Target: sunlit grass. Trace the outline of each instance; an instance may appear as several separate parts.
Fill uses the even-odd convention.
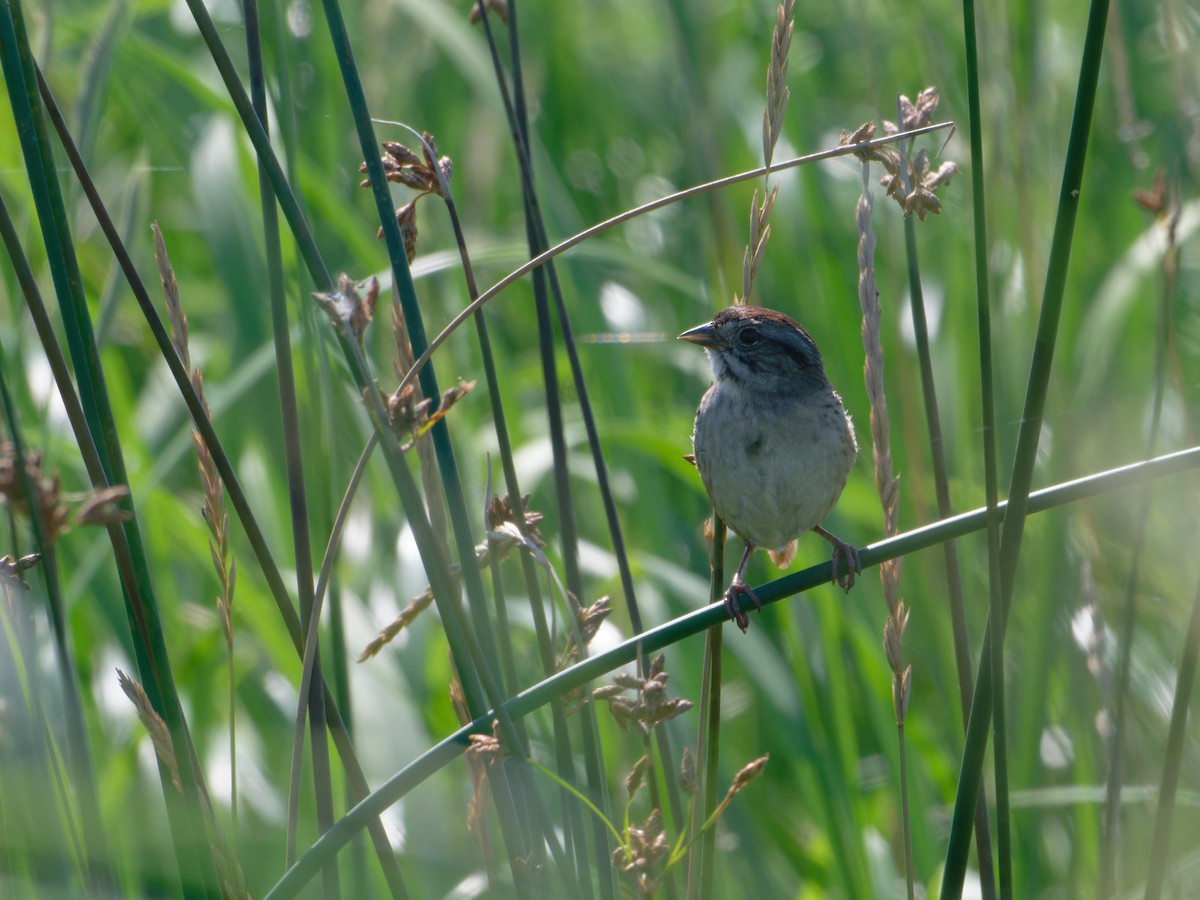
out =
[[[326,319],[310,298],[319,285],[285,226],[282,283],[296,368],[298,423],[285,434],[280,419],[254,149],[183,4],[22,4],[33,49],[161,316],[149,222],[162,226],[218,436],[293,600],[296,580],[284,445],[300,442],[315,553],[323,547],[348,476],[372,429]],[[1033,484],[1036,488],[1140,459],[1147,451],[1168,213],[1148,213],[1130,198],[1162,169],[1181,211],[1158,450],[1190,447],[1197,364],[1196,115],[1182,86],[1196,81],[1196,55],[1163,6],[1134,2],[1110,22]],[[750,635],[725,635],[718,798],[743,764],[769,753],[767,768],[734,799],[717,826],[713,896],[900,895],[904,861],[892,677],[880,641],[887,610],[875,578],[863,578],[850,597],[821,586],[755,614]],[[98,342],[176,685],[220,826],[231,836],[229,725],[237,717],[238,856],[250,894],[263,897],[284,874],[285,812],[300,663],[243,524],[234,516],[233,699],[186,409],[109,248],[56,146],[71,235]],[[775,3],[518,4],[523,80],[530,106],[531,154],[548,244],[666,193],[761,165],[761,119]],[[683,455],[707,372],[674,338],[739,293],[752,183],[692,198],[608,231],[556,262],[644,623],[656,627],[707,602],[706,498]],[[1101,885],[1106,732],[1138,500],[1125,490],[1039,514],[1028,521],[1005,644],[1014,896],[1094,896]],[[827,149],[866,120],[895,119],[896,97],[936,84],[956,136],[922,140],[964,173],[938,192],[943,211],[915,225],[952,505],[957,512],[984,504],[970,153],[960,5],[940,2],[917,9],[798,7],[788,78],[791,97],[775,159]],[[1082,50],[1087,4],[1076,1],[980,12],[980,76],[998,474],[1003,495],[1015,453]],[[343,8],[371,115],[430,131],[454,164],[451,186],[480,290],[527,259],[520,174],[481,28],[467,23],[468,4],[401,2]],[[320,4],[263,4],[263,46],[275,148],[331,277],[381,275],[385,288],[364,346],[381,388],[393,390],[389,260],[370,193],[358,187],[361,150]],[[112,671],[136,666],[113,550],[101,529],[76,527],[57,544],[69,642],[80,688],[110,872],[127,896],[178,891],[175,857],[149,742]],[[80,814],[53,785],[69,745],[41,573],[5,602],[0,721],[0,883],[20,897],[84,886],[72,836]],[[1122,743],[1125,793],[1113,858],[1120,895],[1143,892],[1178,670],[1197,577],[1192,475],[1134,488],[1149,498]],[[829,374],[866,439],[869,410],[856,294],[859,164],[848,157],[771,176],[780,191],[752,298],[798,318],[819,341]],[[906,722],[914,882],[928,894],[939,886],[964,744],[943,555],[933,548],[907,558],[899,588],[912,617],[903,639],[913,681]],[[443,627],[429,611],[377,657],[330,678],[372,788],[458,729]],[[876,187],[873,220],[900,531],[938,519],[899,211]],[[375,458],[354,501],[334,575],[346,656],[351,659],[429,582],[393,481]],[[521,491],[530,493],[550,565],[567,577],[534,298],[527,278],[498,295],[484,310]],[[489,866],[466,822],[472,782],[461,760],[418,785],[384,821],[410,896],[441,896]],[[45,347],[30,323],[14,265],[0,268],[2,369],[26,447],[40,449],[68,492],[88,492],[89,479],[47,379]],[[552,331],[579,547],[581,605],[613,597],[594,652],[631,635],[622,585],[566,353]],[[439,387],[480,380],[446,417],[474,543],[481,540],[489,459],[494,494],[504,482],[476,335],[464,327],[433,358]],[[435,333],[470,301],[451,226],[434,197],[420,201],[416,293],[427,334]],[[0,194],[63,339],[50,271],[10,102],[0,112]],[[1196,735],[1184,728],[1172,843],[1160,851],[1168,893],[1195,886]],[[545,677],[517,551],[502,568],[516,685],[527,688]],[[829,529],[861,546],[884,536],[866,444]],[[621,815],[625,777],[644,746],[598,706],[596,742],[610,817]],[[972,666],[978,670],[988,594],[987,545],[976,533],[958,540]],[[668,645],[669,695],[700,702],[703,637]],[[343,896],[383,896],[388,889],[367,843],[340,853]],[[213,6],[218,33],[247,79],[238,5]],[[306,760],[297,827],[301,854],[317,837],[311,768]],[[551,766],[556,722],[542,713],[528,720],[529,755]],[[581,876],[598,872],[590,812],[575,812],[567,845],[592,851]],[[567,609],[556,587],[537,575],[558,653]],[[680,750],[696,741],[696,710],[668,723],[674,777]],[[516,891],[495,816],[488,831],[500,894]],[[556,826],[567,801],[550,779],[532,781]],[[29,784],[46,786],[36,827],[21,829]],[[17,518],[0,553],[30,552],[28,521]],[[822,540],[802,538],[795,569],[827,561]],[[544,896],[562,896],[567,882],[547,855]],[[337,817],[350,806],[335,755],[332,796]],[[39,695],[55,750],[47,749],[31,700]],[[747,579],[757,585],[777,574],[755,559]],[[413,144],[410,136],[377,124],[379,138]],[[507,68],[507,29],[491,20]],[[566,728],[580,752],[578,716]]]

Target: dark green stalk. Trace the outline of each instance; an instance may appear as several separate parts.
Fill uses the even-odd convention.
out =
[[[607,476],[594,432],[586,391],[553,266],[534,273],[533,286],[548,417],[565,576],[568,588],[581,602],[585,595],[578,563],[578,534],[567,459],[553,335],[546,289],[547,274],[558,305],[560,326],[567,344],[581,408],[587,426],[602,494],[611,502],[607,486]],[[505,107],[521,175],[527,238],[532,258],[548,246],[528,150],[528,120],[521,65],[517,3],[513,0],[508,8],[508,32],[514,92],[509,95],[487,11],[478,3],[493,62],[498,87]],[[607,816],[609,809],[606,787],[601,768],[594,706],[589,704],[583,709],[582,724],[585,769],[590,800]],[[607,865],[610,837],[600,821],[593,818],[593,840],[600,894],[605,899],[615,897],[611,868]],[[613,532],[627,603],[633,604],[632,583],[626,584],[627,569],[619,529]],[[641,631],[635,605],[630,606],[634,631]]]
[[[259,156],[258,166],[260,197],[267,268],[267,290],[271,312],[283,437],[283,451],[289,498],[301,625],[306,627],[313,611],[313,567],[302,452],[303,435],[299,420],[284,283],[277,208],[263,161]],[[318,830],[322,832],[332,825],[334,815],[328,743],[325,738],[326,724],[319,649],[314,656],[315,677],[307,699],[312,745],[311,754]],[[268,112],[257,1],[245,0],[243,4],[252,104],[264,131],[269,130]],[[323,870],[325,896],[337,899],[341,892],[336,864]],[[288,859],[294,858],[295,798],[289,796]]]
[[[717,804],[717,784],[719,773],[723,637],[724,623],[710,629],[707,635],[700,693],[701,702],[695,759],[696,772],[702,776],[701,786],[694,797],[690,824],[691,840],[699,839],[694,857],[688,863],[688,899],[712,900],[715,888],[716,828],[710,828],[698,835],[699,830],[714,814]],[[710,549],[710,604],[722,601],[725,590],[724,562],[727,528],[714,509],[712,517],[712,539]]]
[[[938,515],[944,518],[953,514],[939,410],[919,264],[915,224],[909,215],[904,222],[911,313],[920,372]],[[947,541],[942,545],[962,718],[964,729],[969,718],[972,675],[969,634],[967,628],[960,565],[955,541]],[[995,891],[985,790],[981,789],[975,814],[976,845],[981,887],[985,898],[995,897]]]
[[[998,470],[995,431],[993,358],[991,336],[986,200],[976,20],[974,0],[963,0],[964,34],[970,143],[975,272],[981,391],[981,440],[983,448],[986,508],[994,511],[998,502]],[[981,786],[977,805],[984,808],[976,813],[977,850],[981,882],[987,895],[994,895],[995,883],[991,870],[991,848],[984,827],[987,823],[985,787]],[[999,571],[999,518],[993,514],[988,520],[986,529],[989,567],[989,609],[999,609],[1001,604],[1001,581]],[[1007,790],[997,805],[997,829],[1000,834],[1000,879],[1002,887],[1007,884],[1011,896],[1012,864]],[[998,629],[993,631],[994,645],[992,649],[993,683],[1003,686],[1003,654]],[[960,664],[960,686],[965,700],[964,717],[968,718],[970,697],[967,685],[971,678],[969,656],[964,681]]]
[[[480,686],[495,703],[499,696],[496,687],[497,657],[484,590],[457,467],[448,429],[443,418],[431,430],[450,513],[450,519],[469,603],[479,630],[469,635],[470,623],[460,615],[446,621],[444,607],[455,606],[459,595],[449,579],[444,585],[452,590],[445,594],[434,587],[445,627],[462,629],[465,646],[478,646],[482,653],[474,658],[476,673],[465,670],[469,656],[456,656],[468,709],[475,715],[487,706],[473,684],[477,678]],[[324,0],[325,16],[360,143],[391,262],[392,279],[400,300],[414,355],[423,353],[427,345],[424,325],[400,231],[379,156],[378,145],[340,5],[334,0]],[[492,769],[492,789],[511,858],[524,856],[508,788],[504,783],[502,770]],[[421,391],[435,401],[441,395],[431,367],[420,373]],[[383,439],[385,456],[394,448],[397,456],[388,460],[395,480],[401,468],[408,479],[412,477],[400,458],[395,440]],[[422,547],[421,557],[428,564],[440,555],[435,544]],[[411,518],[425,518],[421,507],[403,503]],[[377,426],[391,430],[385,415],[374,417]],[[359,384],[360,391],[373,387],[369,378]],[[511,751],[517,748],[516,734],[509,734]],[[415,487],[411,499],[421,502]],[[374,403],[378,404],[378,395],[371,390]]]
[[[4,376],[5,361],[0,357],[0,400],[13,450],[16,471],[27,503],[34,548],[40,555],[38,568],[42,574],[60,683],[62,688],[67,747],[67,763],[71,772],[71,787],[59,793],[69,831],[79,844],[77,856],[89,892],[116,892],[116,882],[109,868],[109,851],[102,820],[78,680],[67,629],[59,566],[54,536],[47,533],[38,490],[24,463],[27,455],[15,407]],[[47,739],[46,759],[53,762],[57,778],[62,781],[39,697],[37,699],[38,715]],[[11,223],[5,211],[0,218],[7,245]],[[74,828],[68,811],[78,808],[79,828]],[[19,263],[31,277],[27,263],[17,247]]]
[[[303,656],[303,634],[298,616],[253,511],[184,367],[132,261],[81,158],[49,89],[39,71],[38,81],[47,112],[96,218],[119,264],[160,351],[191,415],[193,426],[200,435],[212,457],[231,503],[241,522],[258,564],[298,656]],[[367,795],[369,787],[331,693],[327,686],[324,691],[326,710],[332,734],[356,800]],[[371,837],[384,872],[395,894],[401,877],[394,853],[381,823],[376,822],[369,825]],[[117,549],[117,563],[123,582],[132,583],[133,562],[128,557],[127,542],[123,536],[113,544]],[[280,204],[286,209],[298,210],[293,196],[290,203]],[[307,227],[301,218],[299,225],[304,234],[308,234]],[[80,442],[87,463],[87,443]],[[255,117],[253,124],[262,132],[261,124]]]
[[[28,42],[20,2],[10,2],[0,15],[0,56],[45,243],[85,416],[96,441],[108,483],[127,484],[128,480],[80,274],[39,100],[36,70]],[[177,754],[182,795],[174,791],[164,766],[159,767],[184,890],[199,896],[216,896],[215,865],[202,822],[202,774],[194,764],[191,744],[174,680],[132,497],[119,505],[131,514],[123,526],[131,555],[133,581],[121,581],[139,674],[151,703],[165,720]]]
[[[510,753],[519,754],[521,745],[506,711],[498,702],[502,694],[459,604],[457,586],[423,507],[419,492],[369,371],[363,351],[346,323],[342,322],[336,333],[357,391],[365,400],[367,412],[379,438],[387,466],[409,520],[438,607],[469,710],[484,708],[484,698],[492,698]],[[511,860],[525,855],[520,823],[517,819],[507,779],[502,769],[489,769],[490,783]],[[518,882],[523,880],[520,868],[513,866]],[[470,558],[475,561],[473,546]]]
[[[993,707],[993,658],[1002,647],[1008,609],[1011,603],[1056,340],[1080,196],[1108,12],[1109,0],[1093,0],[1090,8],[1078,86],[1066,156],[1039,322],[1009,490],[1009,499],[1000,544],[999,566],[1001,583],[998,628],[989,627],[977,677],[955,805],[941,897],[959,896],[965,875],[970,826],[980,786],[984,751]],[[994,650],[992,632],[999,631],[999,642]]]
[[[463,633],[450,644],[478,651],[471,657],[455,654],[468,710],[475,716],[487,706],[482,699],[486,693],[494,706],[500,697],[497,685],[499,666],[481,574],[475,555],[465,500],[446,423],[444,418],[432,427],[432,437],[445,492],[464,583],[472,614],[479,626],[478,632],[470,632],[470,622],[456,610],[449,618],[446,610],[457,606],[459,594],[450,578],[431,578],[445,630],[459,629]],[[353,52],[337,0],[324,0],[323,6],[368,173],[391,262],[393,283],[400,300],[414,355],[422,353],[427,345],[423,321],[378,150],[378,146]],[[411,474],[404,463],[374,387],[364,371],[357,372],[366,379],[358,384],[360,391],[367,391],[373,404],[372,417],[376,428],[389,431],[382,443],[390,469],[400,491],[426,565],[435,570],[446,565],[434,541],[423,545],[420,536],[427,522],[414,483],[410,494]],[[510,861],[525,856],[524,825],[517,815],[504,768],[492,768],[488,774]],[[432,367],[419,373],[423,395],[436,401],[440,394]],[[515,754],[520,746],[518,736],[501,717],[509,748]],[[466,669],[467,659],[474,659],[475,672]],[[514,874],[521,881],[520,868],[513,866]],[[353,342],[343,337],[343,350]],[[444,582],[440,591],[434,580]],[[351,367],[359,369],[361,360]]]
[[[74,658],[70,647],[55,548],[45,533],[35,498],[36,494],[24,467],[18,461],[17,468],[24,482],[24,491],[30,502],[30,519],[35,545],[42,556],[39,568],[43,571],[56,655],[63,691],[69,765],[72,771],[72,792],[78,805],[83,834],[85,870],[93,890],[115,891],[115,883],[107,869],[109,854],[99,806],[98,794]],[[24,253],[6,205],[0,197],[0,235],[28,305],[73,428],[86,438],[90,437],[66,363],[39,295],[35,277]],[[23,460],[25,455],[14,408],[0,370],[0,388],[16,460]],[[88,441],[94,472],[103,478],[94,446]]]
[[[997,480],[995,386],[992,370],[990,282],[988,272],[988,210],[984,189],[983,112],[979,99],[979,51],[974,0],[962,0],[962,32],[966,49],[968,131],[971,137],[971,191],[974,234],[974,268],[976,272],[976,305],[979,335],[979,381],[984,469],[984,498],[989,510],[995,510],[999,498]],[[1007,755],[996,763],[996,828],[1000,842],[1000,882],[1003,896],[1012,896],[1013,872],[1012,838],[1010,834],[1007,784],[1001,789],[1002,781],[1007,781]],[[980,785],[976,816],[976,849],[979,859],[980,879],[986,894],[995,895],[995,883],[991,875],[991,846],[986,835],[986,791]],[[988,519],[988,568],[989,612],[1001,607],[1000,561],[1000,520],[992,514]],[[1000,628],[991,631],[992,684],[1004,685],[1004,658]],[[971,661],[968,657],[965,680],[959,665],[959,682],[964,700],[964,719],[968,718],[970,699]],[[997,747],[1002,739],[1002,713],[994,718]],[[1001,690],[997,695],[1003,709],[1003,698]]]
[[[283,900],[294,896],[316,873],[325,860],[337,852],[368,822],[462,754],[472,733],[490,733],[495,712],[489,711],[435,745],[393,776],[325,833],[266,895],[267,900]],[[714,603],[633,637],[601,654],[583,660],[504,702],[508,716],[519,719],[573,690],[637,659],[639,653],[653,653],[717,626],[729,618],[722,603]],[[1030,493],[1025,512],[1032,514],[1116,490],[1138,486],[1155,479],[1200,468],[1200,446],[1106,471]],[[860,554],[864,569],[983,529],[989,512],[981,508],[927,525],[861,549]],[[764,605],[774,603],[829,582],[831,574],[828,561],[753,588]],[[1008,504],[1001,502],[996,513],[1005,514]]]

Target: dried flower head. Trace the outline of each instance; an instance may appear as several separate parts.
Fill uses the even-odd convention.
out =
[[[443,195],[442,180],[449,182],[454,168],[450,157],[437,157],[437,148],[431,135],[426,131],[422,136],[422,152],[420,156],[406,146],[397,142],[385,141],[382,145],[386,153],[381,159],[386,179],[390,182],[403,185],[423,194]],[[368,169],[365,162],[359,166],[359,173],[365,173]],[[366,188],[370,186],[369,178],[360,182],[360,186]]]
[[[468,19],[470,24],[477,24],[482,20],[481,7],[486,12],[494,12],[504,23],[508,23],[508,6],[506,0],[472,0]]]
[[[420,395],[416,387],[410,383],[397,390],[394,394],[380,393],[392,427],[398,436],[407,441],[400,448],[406,451],[435,424],[446,415],[453,406],[476,386],[476,380],[466,382],[460,379],[456,385],[444,391],[438,409],[431,414],[429,410],[432,404],[430,398],[418,399]]]
[[[666,835],[661,813],[658,809],[653,809],[641,825],[630,824],[626,831],[626,842],[614,851],[611,862],[622,871],[634,876],[639,897],[652,897],[656,892],[663,873],[659,867],[668,857],[671,847]]]
[[[469,745],[466,752],[469,756],[479,760],[489,769],[509,758],[509,754],[501,738],[500,724],[498,720],[492,720],[492,735],[474,734],[468,736]]]
[[[923,127],[932,123],[932,115],[940,100],[940,96],[935,87],[930,86],[920,92],[915,102],[902,94],[899,98],[902,130],[908,131]]]
[[[343,272],[338,279],[338,291],[329,294],[314,292],[312,296],[319,306],[325,311],[334,327],[347,329],[361,346],[366,328],[372,320],[380,289],[378,279],[373,276],[364,282],[356,282]],[[360,290],[365,290],[365,297],[360,295]]]
[[[661,655],[652,661],[649,677],[643,677],[628,673],[615,673],[612,684],[596,689],[593,693],[593,699],[607,701],[610,713],[624,732],[632,726],[645,736],[656,726],[685,713],[692,708],[692,702],[683,698],[669,698],[666,694],[666,686],[669,676],[663,668],[665,658]],[[633,697],[623,696],[628,691],[636,692]]]
[[[582,639],[582,646],[586,648],[594,638],[600,626],[612,613],[610,596],[603,596],[588,607],[582,607],[569,591],[567,596],[576,621],[576,628],[568,632],[564,649],[557,662],[559,670],[567,667],[580,659],[582,655],[579,641]]]
[[[545,516],[539,512],[528,508],[530,495],[522,496],[520,505],[522,512],[521,521],[516,515],[509,494],[491,497],[485,511],[486,531],[495,543],[504,543],[506,539],[516,541],[521,541],[521,523],[529,538],[539,547],[544,547],[545,543],[537,526]]]

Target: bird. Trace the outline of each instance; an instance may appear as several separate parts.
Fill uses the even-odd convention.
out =
[[[784,313],[762,307],[736,304],[720,311],[711,321],[682,332],[679,339],[705,348],[714,380],[699,403],[692,436],[693,459],[716,515],[745,542],[745,551],[723,601],[724,609],[744,633],[750,622],[738,598],[745,593],[757,609],[762,602],[742,578],[753,549],[763,547],[781,569],[791,563],[799,536],[813,530],[832,544],[832,580],[848,592],[862,568],[858,549],[822,528],[822,522],[838,502],[858,453],[854,428],[841,399],[828,380],[817,344],[802,326]],[[846,575],[839,576],[840,562],[846,562]]]

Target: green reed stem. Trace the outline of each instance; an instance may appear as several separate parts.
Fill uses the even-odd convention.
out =
[[[963,0],[964,34],[970,144],[976,299],[978,328],[981,400],[981,441],[983,449],[986,507],[995,510],[999,498],[994,401],[995,393],[991,334],[986,195],[982,129],[983,123],[979,82],[978,38],[974,0]],[[981,884],[986,898],[995,895],[995,880],[992,872],[990,843],[987,839],[986,789],[981,786],[977,805],[983,809],[976,812],[976,842]],[[1001,607],[1001,582],[999,570],[999,518],[993,514],[988,520],[986,531],[989,569],[989,610]],[[1000,881],[1011,893],[1012,863],[1007,790],[1002,799],[998,798],[997,829],[1000,833]],[[992,649],[993,683],[1003,684],[1003,657],[999,640]],[[968,718],[970,699],[970,659],[965,666],[966,680],[962,679],[963,668],[960,663],[960,686],[964,699],[964,717]],[[1002,732],[996,727],[997,741]]]
[[[495,712],[490,711],[441,741],[393,776],[320,838],[266,895],[266,900],[284,900],[295,896],[319,870],[325,859],[338,852],[366,823],[465,752],[470,734],[489,733]],[[652,653],[717,626],[729,618],[722,603],[718,602],[694,611],[632,638],[598,655],[587,658],[505,701],[507,715],[517,719],[637,658],[639,653]],[[1025,513],[1033,514],[1101,494],[1141,485],[1151,480],[1200,468],[1200,446],[1095,474],[1030,493]],[[987,508],[981,508],[924,526],[859,550],[864,568],[982,530],[986,526]],[[764,607],[831,581],[831,571],[827,561],[753,588]],[[999,504],[997,515],[1007,513],[1007,503]]]
[[[1035,344],[1011,479],[999,555],[1000,592],[999,615],[991,617],[977,676],[952,822],[941,896],[945,898],[959,896],[965,876],[970,830],[981,781],[983,759],[992,712],[994,691],[1004,687],[994,683],[994,659],[1002,648],[1008,610],[1012,599],[1024,526],[1062,306],[1093,113],[1109,5],[1107,0],[1093,0],[1090,8],[1079,79]]]
[[[21,3],[15,0],[0,11],[0,57],[35,202],[81,398],[81,405],[109,484],[129,484],[122,453],[71,236],[61,188],[57,178],[40,99],[36,68],[25,30]],[[172,672],[135,507],[130,498],[119,505],[131,514],[123,526],[132,565],[122,571],[122,585],[140,679],[150,700],[167,725],[178,757],[182,796],[169,784],[171,777],[160,763],[159,768],[178,862],[185,890],[198,896],[216,896],[214,858],[205,836],[201,806],[202,774],[197,767]]]

